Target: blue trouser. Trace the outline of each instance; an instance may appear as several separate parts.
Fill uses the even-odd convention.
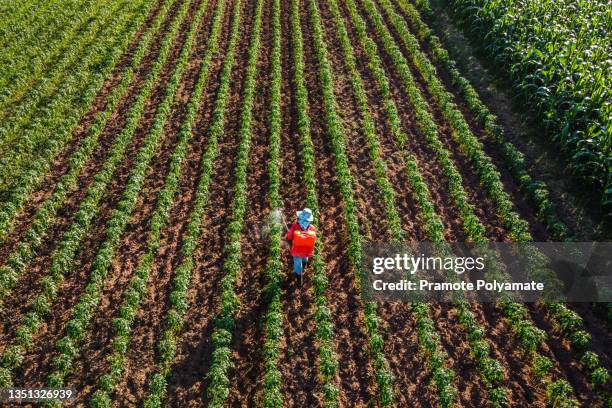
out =
[[[294,263],[294,271],[297,275],[301,274],[305,265],[308,261],[308,257],[301,257],[295,256],[293,257]]]

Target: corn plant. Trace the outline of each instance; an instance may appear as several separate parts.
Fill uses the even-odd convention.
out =
[[[424,78],[428,88],[435,99],[441,107],[444,115],[453,128],[453,135],[457,140],[475,169],[481,180],[483,186],[495,205],[510,237],[517,242],[528,242],[533,240],[528,228],[527,222],[514,212],[511,198],[504,190],[500,177],[491,160],[485,153],[481,143],[473,134],[458,109],[452,101],[452,97],[443,87],[436,75],[435,69],[426,56],[421,52],[417,41],[409,31],[405,22],[393,9],[388,0],[380,0],[405,47],[410,51],[413,62]],[[578,315],[572,312],[560,303],[547,303],[546,307],[555,325],[570,339],[572,346],[579,354],[585,351],[590,340],[586,334],[581,328],[582,320]],[[538,251],[530,247],[521,247],[528,261],[526,273],[533,278],[549,280],[548,288],[555,288],[555,278],[552,273],[542,266],[545,261]],[[575,315],[575,319],[566,320],[565,325],[562,319],[571,314]]]
[[[609,83],[612,79],[612,63],[609,58],[610,47],[609,22],[609,4],[606,0],[576,2],[572,0],[531,2],[514,2],[506,0],[485,1],[481,0],[450,0],[448,5],[466,29],[498,66],[505,67],[505,73],[522,99],[543,123],[550,141],[561,149],[572,172],[581,180],[598,189],[604,206],[612,204],[611,150],[612,132],[610,125],[611,112]]]
[[[495,143],[513,177],[534,208],[536,216],[543,222],[552,238],[556,240],[564,240],[570,238],[568,228],[557,216],[555,207],[550,198],[550,194],[545,183],[539,180],[534,180],[528,172],[525,157],[514,145],[505,138],[503,128],[497,123],[497,119],[481,100],[477,92],[468,80],[464,78],[456,67],[456,63],[450,57],[437,36],[432,31],[422,20],[416,7],[405,0],[397,0],[398,5],[415,29],[415,34],[421,42],[427,44],[432,61],[440,65],[450,76],[452,83],[463,98],[478,124],[484,129],[486,133]]]

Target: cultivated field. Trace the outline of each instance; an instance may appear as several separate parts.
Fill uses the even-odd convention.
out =
[[[539,180],[539,169],[506,136],[504,128],[482,100],[425,21],[436,19],[424,0],[32,0],[16,2],[1,0],[0,9],[0,273],[0,387],[70,387],[78,392],[73,404],[91,406],[427,407],[431,406],[612,407],[610,376],[610,310],[585,304],[457,303],[449,304],[364,302],[361,293],[362,244],[367,241],[516,242],[573,240],[575,233],[573,214],[553,201],[565,196]],[[303,206],[313,209],[320,238],[302,286],[292,277],[292,263],[279,218],[268,215],[280,208],[288,220]],[[534,259],[525,274],[537,278],[540,265]]]

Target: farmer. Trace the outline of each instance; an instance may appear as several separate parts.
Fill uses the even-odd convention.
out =
[[[286,237],[287,241],[292,241],[291,252],[294,262],[294,271],[296,278],[301,279],[303,270],[309,258],[313,255],[316,238],[316,227],[312,225],[313,217],[312,211],[308,208],[304,208],[303,210],[296,213],[297,220],[288,231]]]

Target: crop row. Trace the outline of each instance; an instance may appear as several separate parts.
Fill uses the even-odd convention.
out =
[[[49,314],[52,303],[57,299],[59,288],[65,278],[72,270],[75,258],[83,240],[89,233],[93,219],[98,212],[100,201],[104,195],[116,169],[123,157],[126,148],[133,136],[144,110],[145,102],[151,94],[155,83],[160,72],[168,57],[172,43],[178,34],[179,26],[187,11],[188,6],[186,4],[177,14],[167,36],[164,40],[158,56],[147,79],[134,103],[128,112],[125,127],[117,138],[101,171],[96,175],[75,215],[75,221],[64,235],[51,257],[51,263],[47,276],[42,278],[42,293],[35,297],[30,305],[30,309],[15,332],[16,336],[14,343],[7,347],[2,354],[0,360],[2,367],[0,374],[0,384],[11,384],[12,371],[21,365],[24,355],[33,344],[33,340],[42,325],[42,319]],[[137,25],[141,21],[135,20],[133,24]]]
[[[315,150],[311,135],[311,131],[309,111],[308,92],[304,76],[303,41],[300,19],[300,0],[292,0],[290,17],[291,21],[291,43],[293,54],[293,82],[295,89],[295,103],[297,114],[297,131],[299,135],[300,154],[302,165],[302,181],[305,185],[306,195],[306,206],[312,210],[315,222],[319,219],[320,213],[316,188],[317,178],[316,173]],[[318,357],[319,373],[321,377],[323,402],[326,407],[334,407],[338,406],[339,391],[336,382],[338,370],[338,359],[335,347],[334,330],[331,312],[329,308],[326,293],[328,285],[328,278],[326,274],[326,265],[322,255],[324,248],[321,230],[319,232],[312,261],[313,279],[313,285],[315,297],[315,334]]]
[[[544,123],[552,141],[564,151],[569,166],[578,177],[600,190],[604,206],[612,203],[612,189],[610,144],[611,132],[609,124],[612,112],[609,103],[610,93],[609,88],[611,65],[608,57],[611,44],[609,33],[609,3],[605,0],[586,2],[563,1],[557,2],[547,1],[538,6],[527,3],[518,4],[501,0],[486,2],[478,0],[451,0],[449,4],[454,13],[494,60],[505,68],[504,72],[511,78],[513,85],[530,107]]]
[[[24,168],[7,166],[2,168],[4,175],[20,171],[9,189],[2,191],[2,202],[0,206],[0,239],[4,238],[15,216],[22,208],[25,200],[41,183],[44,175],[48,172],[53,160],[69,140],[76,125],[95,97],[108,75],[120,60],[138,26],[134,25],[134,21],[142,22],[152,4],[134,3],[133,15],[127,12],[121,14],[121,18],[109,28],[115,35],[109,35],[92,47],[92,61],[82,60],[83,64],[92,68],[89,64],[96,63],[96,69],[90,69],[70,77],[55,100],[46,108],[48,115],[42,115],[31,124],[31,133],[22,135],[24,144],[40,144],[32,153],[36,157],[30,157]],[[127,23],[127,28],[119,30],[120,25]],[[83,83],[87,84],[85,89],[78,90]],[[60,115],[55,112],[56,108],[63,113]],[[73,95],[76,101],[67,96]],[[53,137],[49,137],[52,128]]]
[[[42,89],[35,89],[18,103],[11,115],[0,129],[0,138],[7,144],[0,160],[0,188],[4,190],[13,187],[12,181],[24,167],[28,165],[32,158],[39,159],[36,155],[43,152],[49,137],[49,127],[62,120],[64,113],[71,113],[74,108],[73,104],[77,104],[83,96],[82,92],[88,88],[82,86],[96,77],[91,73],[96,71],[93,64],[101,64],[100,58],[103,52],[111,52],[112,48],[118,46],[118,42],[126,32],[122,33],[130,19],[136,16],[126,11],[118,13],[111,8],[112,21],[105,25],[101,21],[93,31],[82,37],[86,41],[85,48],[74,47],[67,51],[67,61],[79,59],[80,63],[67,78],[57,77],[50,80],[40,82]],[[98,27],[104,29],[100,34],[101,40],[95,41]],[[54,89],[57,85],[54,81],[66,79],[60,88]],[[48,100],[44,99],[47,90],[55,91]],[[39,113],[36,108],[37,103],[41,104],[42,109]],[[85,51],[85,55],[80,55],[81,51]],[[67,134],[72,137],[72,131]]]
[[[150,164],[163,138],[165,126],[170,115],[172,104],[192,52],[193,42],[207,5],[209,1],[203,0],[198,6],[181,49],[180,54],[166,88],[163,99],[157,108],[150,131],[134,160],[134,166],[129,173],[128,180],[118,204],[113,210],[107,224],[106,236],[94,258],[87,286],[74,307],[73,317],[66,325],[66,335],[56,343],[58,353],[52,360],[53,371],[48,376],[47,384],[51,387],[61,387],[70,371],[74,361],[80,354],[80,346],[85,338],[89,326],[99,304],[114,255],[137,203],[138,197],[146,179]]]
[[[501,182],[499,173],[495,168],[490,158],[484,152],[482,144],[473,134],[456,106],[452,101],[452,96],[443,88],[432,64],[420,50],[416,40],[409,31],[404,20],[393,10],[388,0],[382,0],[383,6],[391,19],[391,23],[399,33],[399,37],[410,52],[415,66],[425,80],[428,88],[434,98],[442,108],[443,114],[450,124],[453,130],[453,135],[458,142],[472,164],[481,180],[481,184],[495,205],[499,215],[507,229],[510,237],[517,242],[529,242],[533,240],[528,230],[528,223],[514,212],[511,198],[504,190]],[[546,307],[553,322],[568,339],[579,353],[584,351],[590,339],[587,333],[581,329],[582,323],[578,315],[568,309],[564,305],[557,303],[545,303]],[[528,260],[527,275],[532,278],[542,278],[541,272],[543,267],[541,254],[536,251],[525,252]],[[604,368],[597,367],[595,376],[591,375],[591,381],[596,380],[595,385],[601,385],[609,380],[609,376]],[[569,319],[572,323],[566,328]],[[549,279],[552,275],[549,270]]]
[[[265,273],[267,280],[266,294],[268,303],[268,308],[265,318],[264,328],[265,338],[263,346],[264,365],[263,400],[263,408],[280,408],[284,405],[280,389],[282,382],[282,376],[278,366],[278,362],[280,355],[280,342],[284,335],[282,301],[281,303],[282,261],[282,228],[281,221],[277,218],[273,218],[269,233],[268,246],[269,244],[268,258]],[[281,173],[281,123],[282,119],[281,108],[282,74],[281,43],[280,0],[272,0],[272,39],[271,62],[270,106],[269,123],[269,152],[268,175],[269,180],[268,199],[270,211],[275,211],[283,206],[280,195]]]
[[[154,267],[154,260],[159,251],[162,233],[168,222],[174,199],[179,189],[179,181],[184,168],[190,140],[193,136],[193,128],[200,105],[201,97],[209,77],[211,61],[217,47],[222,18],[225,7],[225,2],[221,1],[216,4],[210,33],[208,37],[206,51],[201,65],[197,82],[187,104],[185,117],[178,132],[178,144],[170,159],[169,173],[166,177],[162,190],[158,193],[156,207],[152,215],[146,253],[138,260],[138,265],[126,291],[123,296],[123,302],[119,310],[119,316],[112,321],[115,329],[115,335],[112,341],[112,354],[106,359],[109,363],[109,370],[98,380],[98,389],[94,394],[92,401],[93,407],[112,407],[111,394],[122,377],[126,356],[128,352],[134,322],[141,309],[141,303],[147,292],[150,272]]]
[[[489,344],[484,338],[484,330],[477,324],[473,315],[469,310],[469,306],[464,302],[455,302],[454,305],[458,313],[460,322],[468,334],[470,349],[480,370],[483,381],[489,388],[489,395],[492,405],[499,406],[507,404],[507,392],[504,388],[495,386],[503,381],[505,376],[499,362],[489,357]],[[429,307],[425,304],[417,304],[413,307],[417,316],[417,327],[423,348],[425,356],[437,356],[428,365],[432,366],[433,375],[432,376],[440,394],[441,404],[445,406],[451,405],[456,392],[450,385],[454,377],[451,371],[443,367],[438,361],[442,362],[447,358],[438,348],[438,335],[434,333],[429,314]],[[375,53],[376,49],[374,44],[374,48],[370,48],[368,57],[370,65],[376,67],[376,72],[380,76],[385,74]],[[402,242],[402,235],[401,226],[394,226],[390,223],[392,234],[397,242]],[[418,199],[420,208],[433,208],[427,193]],[[389,100],[388,92],[383,92],[383,97],[385,104],[393,106],[391,112],[395,112],[393,101]],[[443,238],[434,231],[427,237],[435,242],[441,242]],[[352,52],[347,38],[346,43],[346,54]],[[336,20],[342,24],[338,11],[335,11]],[[377,82],[387,85],[385,79],[378,78]],[[359,25],[363,30],[363,21],[359,21]],[[418,179],[422,179],[422,175],[418,174]],[[441,223],[438,217],[437,223]],[[432,216],[437,218],[436,213]],[[353,7],[353,15],[355,11]]]
[[[27,72],[22,71],[29,71],[37,65],[39,61],[44,61],[47,56],[51,55],[46,52],[50,50],[57,51],[59,44],[63,44],[67,36],[73,35],[84,21],[80,18],[94,16],[98,5],[91,1],[68,1],[60,7],[55,6],[47,9],[54,2],[47,2],[43,5],[39,6],[30,18],[11,20],[11,16],[4,16],[6,21],[11,21],[11,32],[2,36],[3,43],[0,54],[0,61],[6,68],[0,76],[0,86],[9,88],[14,85],[11,81],[18,80],[23,81],[27,76]],[[3,89],[0,99],[0,107],[6,108],[4,94],[7,89]],[[32,63],[28,65],[28,59],[32,59]],[[39,41],[42,37],[47,41]],[[40,47],[45,44],[48,48]],[[107,3],[100,2],[100,6]],[[43,59],[38,57],[44,55]],[[29,13],[24,14],[25,18]]]
[[[211,407],[223,407],[229,393],[230,382],[228,376],[228,372],[232,365],[231,354],[235,315],[239,309],[240,301],[235,292],[235,285],[242,268],[242,257],[240,240],[243,233],[244,223],[247,208],[248,174],[249,157],[251,142],[251,129],[258,70],[257,63],[260,55],[263,0],[257,0],[251,39],[247,52],[247,64],[246,73],[244,77],[242,110],[240,114],[238,136],[239,144],[236,158],[234,191],[231,206],[230,222],[226,230],[226,242],[224,250],[225,259],[222,268],[223,277],[220,284],[220,309],[214,317],[212,336],[213,341],[212,362],[207,376],[210,381],[207,391]]]
[[[319,11],[315,1],[310,0],[308,4],[308,11],[310,16],[314,41],[314,49],[319,67],[319,78],[321,85],[327,132],[329,137],[334,158],[338,184],[344,204],[344,212],[347,223],[349,241],[348,254],[353,267],[358,287],[361,287],[363,275],[360,270],[362,266],[362,252],[360,228],[356,213],[356,206],[353,189],[353,182],[345,149],[344,131],[341,119],[336,111],[332,73],[327,56],[327,49],[324,41]],[[372,359],[378,388],[378,398],[381,406],[391,406],[394,400],[393,378],[384,355],[382,338],[378,331],[378,319],[375,302],[366,302],[364,305],[365,329],[368,338],[369,352]]]
[[[358,12],[355,3],[351,0],[347,0],[345,3],[359,42],[361,46],[365,51],[368,65],[380,90],[385,108],[386,118],[398,146],[403,155],[409,181],[414,192],[422,215],[425,222],[425,229],[428,235],[437,239],[443,239],[443,225],[430,201],[428,188],[423,179],[415,158],[406,151],[407,135],[401,130],[401,123],[396,105],[391,96],[389,80],[382,66],[382,62],[378,55],[378,48],[372,39],[368,36],[365,22]],[[442,351],[440,337],[435,331],[433,322],[430,317],[430,310],[427,304],[414,302],[411,306],[411,311],[415,316],[418,342],[421,352],[426,361],[426,365],[432,377],[437,390],[441,405],[450,406],[456,398],[457,391],[453,384],[454,374],[446,366],[447,355]],[[332,7],[332,11],[336,16],[335,20],[341,23],[337,13]],[[392,235],[398,236],[399,232]]]
[[[119,7],[120,3],[109,3],[99,2],[79,12],[76,17],[67,18],[66,25],[70,20],[71,28],[57,31],[62,39],[56,43],[49,41],[37,41],[33,44],[20,44],[29,51],[25,56],[11,55],[11,65],[20,64],[12,69],[7,68],[4,74],[6,80],[0,82],[5,84],[0,94],[0,108],[3,120],[8,120],[7,114],[10,106],[11,122],[21,118],[16,108],[24,105],[24,99],[29,96],[38,94],[42,96],[41,92],[36,90],[42,84],[48,82],[50,77],[58,75],[63,78],[67,66],[74,62],[65,53],[75,54],[74,49],[83,51],[87,46],[87,40],[94,38],[97,29],[107,23],[108,16],[112,15],[113,7]],[[6,138],[0,135],[0,151],[5,150]],[[33,104],[28,104],[30,108]]]
[[[416,89],[407,64],[389,32],[384,26],[382,18],[378,15],[377,23],[378,33],[383,39],[388,41],[386,48],[396,66],[396,70],[403,78],[405,87],[413,87],[413,107],[415,102],[423,102],[420,106],[424,106],[424,102]],[[525,314],[515,314],[510,320],[511,326],[519,336],[522,343],[530,346],[544,343],[545,336],[543,332],[535,327],[532,323],[525,319]],[[463,203],[457,200],[455,205],[462,205],[469,210],[459,212],[464,222],[464,228],[468,237],[475,242],[484,242],[484,236],[477,231],[484,231],[484,227],[473,213],[471,206],[467,201],[466,197],[462,194]],[[547,382],[548,389],[553,389],[559,391],[550,396],[556,400],[554,401],[563,400],[571,404],[570,393],[571,395],[571,388],[563,379],[556,382]],[[485,165],[484,169],[490,169],[487,179],[497,192],[500,184],[494,183],[499,180],[497,171]],[[426,66],[419,49],[411,48],[410,50],[414,60],[420,59],[421,64],[414,63],[418,68]],[[421,69],[421,73],[428,83],[437,81],[435,71],[430,71],[424,72]],[[433,135],[435,131],[435,125],[429,113],[423,108],[424,111],[421,117],[430,122],[427,128],[431,129]],[[462,189],[461,185],[462,181],[457,172],[453,171],[457,176],[456,178],[449,178],[450,185],[456,184],[455,189]],[[438,141],[433,147],[437,154],[444,152],[448,153]],[[450,100],[443,100],[446,104],[447,109],[445,113],[454,113]],[[514,215],[511,211],[506,211],[507,220],[515,221],[518,217]],[[515,230],[521,231],[522,222],[510,222],[507,223],[515,227]],[[467,126],[457,126],[457,120],[450,122],[454,130],[460,129],[465,130]],[[438,92],[438,97],[443,91],[438,87],[429,87],[435,97],[435,92]],[[527,231],[520,234],[514,234],[521,238],[529,236]],[[477,157],[482,158],[482,150],[473,149],[477,152]],[[465,213],[470,214],[469,225],[464,218]],[[531,361],[539,362],[546,361],[542,358],[535,358]],[[371,3],[370,12],[371,14],[376,11]],[[505,313],[509,313],[508,307],[502,309]],[[497,392],[492,396],[499,397]],[[451,117],[457,119],[457,114]],[[507,209],[512,205],[504,207]],[[423,130],[423,123],[420,124]],[[467,320],[472,320],[468,316]],[[535,349],[531,352],[535,353]],[[486,163],[485,159],[482,160]]]
[[[53,1],[35,1],[33,2],[4,2],[1,7],[0,10],[4,18],[0,21],[0,49],[5,50],[8,44],[14,44],[15,38],[19,36],[21,29],[25,31],[24,27],[30,28],[39,26],[41,24],[37,21],[47,12],[47,8],[53,4]],[[34,5],[36,11],[31,11]]]
[[[486,344],[482,342],[482,333],[474,325],[474,320],[473,316],[462,303],[457,303],[458,310],[461,317],[462,323],[469,332],[472,341],[470,342],[473,349],[472,353],[475,357],[480,359],[481,376],[485,377],[485,383],[499,382],[503,377],[502,372],[498,364],[492,360],[483,358],[483,352],[489,349],[482,347]],[[485,238],[480,234],[476,234],[473,232],[485,229],[476,217],[471,218],[477,228],[473,228],[465,229],[471,239],[480,242]],[[528,338],[535,333],[539,333],[531,323],[520,318],[521,325],[518,326],[528,331],[523,330],[524,337]],[[490,397],[499,403],[503,403],[506,400],[504,391],[498,388],[492,390]],[[370,56],[370,66],[374,66],[375,77],[380,77],[379,82],[385,83],[385,77],[379,62],[377,67]],[[419,205],[423,208],[431,208],[431,203],[426,203],[427,195],[417,194]],[[364,47],[371,56],[377,50],[370,45]],[[430,234],[430,239],[434,239]]]
[[[167,391],[167,380],[171,370],[171,366],[177,351],[179,337],[183,327],[185,315],[189,306],[188,299],[188,291],[190,286],[194,264],[194,256],[203,228],[205,216],[205,211],[209,198],[209,189],[212,176],[214,163],[218,153],[218,146],[219,138],[223,135],[225,127],[225,116],[230,88],[231,73],[234,67],[239,30],[241,23],[241,1],[237,0],[234,6],[227,52],[223,64],[217,96],[213,110],[212,121],[207,132],[208,140],[206,150],[202,159],[200,175],[195,196],[195,201],[181,246],[181,264],[176,268],[172,283],[172,289],[169,296],[170,305],[164,318],[165,329],[157,346],[159,357],[153,373],[150,377],[144,405],[148,407],[160,407]]]
[[[141,62],[153,38],[154,33],[159,29],[170,7],[171,1],[165,1],[150,28],[143,34],[142,38],[135,51],[130,65],[122,75],[120,82],[110,93],[105,109],[96,115],[92,124],[76,150],[69,159],[69,169],[59,180],[52,194],[39,208],[36,212],[32,223],[15,250],[8,257],[5,265],[0,268],[0,301],[6,297],[27,268],[31,260],[36,256],[45,237],[57,219],[57,212],[64,204],[69,195],[77,189],[79,176],[92,156],[93,152],[99,145],[99,138],[109,119],[132,82],[136,69]],[[107,178],[103,174],[112,175],[127,145],[129,138],[118,138],[111,149],[105,165],[97,177],[100,181]],[[0,229],[0,236],[6,236],[10,231],[11,225],[6,225],[6,229]]]

